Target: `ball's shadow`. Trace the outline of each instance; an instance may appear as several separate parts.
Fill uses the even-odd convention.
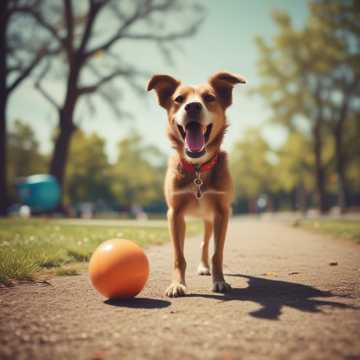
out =
[[[171,303],[169,301],[157,299],[147,298],[139,298],[135,297],[137,298],[127,299],[109,299],[103,302],[105,303],[105,304],[118,307],[134,308],[151,309],[155,309],[164,308],[168,307]]]

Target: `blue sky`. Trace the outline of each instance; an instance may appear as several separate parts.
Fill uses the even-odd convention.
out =
[[[263,126],[264,134],[271,144],[278,145],[284,140],[285,134],[279,127],[263,125],[269,115],[269,111],[258,98],[247,96],[247,90],[259,81],[256,64],[258,55],[254,40],[257,35],[270,39],[277,32],[270,15],[274,9],[286,10],[292,18],[295,25],[300,26],[305,22],[308,13],[306,0],[203,0],[202,2],[207,9],[207,16],[198,33],[193,37],[182,42],[182,51],[174,51],[175,65],[169,65],[151,44],[129,43],[120,44],[127,55],[127,60],[144,68],[153,73],[169,73],[186,83],[196,83],[205,82],[210,75],[218,70],[222,69],[241,74],[247,78],[248,85],[238,86],[234,92],[234,103],[227,113],[230,125],[225,141],[225,148],[230,149],[232,145],[248,127]],[[116,143],[135,129],[142,134],[146,142],[156,144],[165,152],[172,151],[165,136],[166,118],[164,110],[157,106],[154,93],[142,98],[128,90],[121,104],[125,110],[133,114],[133,119],[117,119],[107,106],[99,102],[96,113],[90,117],[79,108],[76,114],[77,123],[87,132],[96,132],[106,138],[106,151],[111,161],[116,159]],[[30,81],[26,81],[11,99],[8,110],[10,123],[19,118],[31,124],[41,145],[41,151],[48,152],[52,149],[51,138],[57,120],[55,111],[33,88]],[[61,80],[54,80],[46,85],[54,96],[59,96],[62,87]]]

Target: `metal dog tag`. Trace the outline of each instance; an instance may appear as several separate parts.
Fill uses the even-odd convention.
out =
[[[203,195],[202,190],[201,192],[201,187],[203,184],[203,182],[200,176],[200,172],[197,171],[196,174],[196,176],[193,182],[197,189],[196,193],[195,195],[197,199],[201,199]]]

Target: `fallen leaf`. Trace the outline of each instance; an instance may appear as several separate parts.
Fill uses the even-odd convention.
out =
[[[106,352],[102,351],[98,351],[96,352],[95,352],[92,358],[92,360],[101,360],[105,358],[106,354]]]
[[[221,359],[226,360],[233,360],[234,358],[231,352],[226,352],[223,354],[223,358]]]
[[[276,277],[277,275],[277,273],[273,272],[268,272],[261,274],[264,276],[272,276]]]

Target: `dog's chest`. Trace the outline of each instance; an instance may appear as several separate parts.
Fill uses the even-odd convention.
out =
[[[207,199],[205,194],[201,199],[196,199],[194,194],[191,200],[187,202],[185,209],[185,215],[193,217],[202,218],[206,220],[211,220],[213,216],[213,208],[211,202]]]
[[[209,184],[205,183],[199,188],[196,184],[190,183],[188,185],[183,187],[180,191],[179,196],[183,198],[183,202],[185,211],[185,215],[193,217],[202,218],[209,221],[213,218],[214,208],[214,203],[217,197],[221,197],[224,193],[211,188]]]

